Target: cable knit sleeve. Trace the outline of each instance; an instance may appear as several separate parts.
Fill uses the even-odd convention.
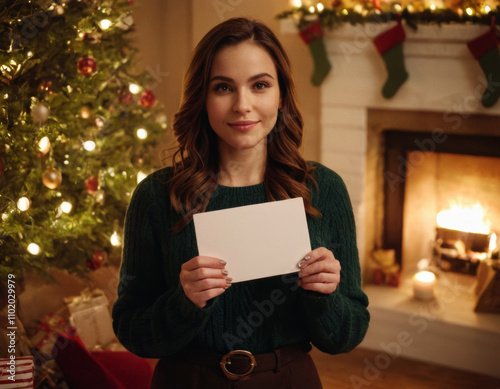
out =
[[[197,334],[209,317],[211,308],[198,308],[185,296],[179,281],[178,275],[171,271],[172,266],[168,263],[169,241],[166,237],[168,232],[167,210],[168,204],[166,198],[167,192],[159,190],[158,177],[149,176],[139,184],[134,192],[126,214],[124,230],[124,243],[117,302],[114,304],[112,313],[114,330],[120,342],[130,351],[141,357],[158,358],[170,355],[187,345]]]
[[[341,276],[338,288],[332,293],[326,296],[316,292],[301,290],[301,303],[307,327],[313,344],[323,352],[334,354],[350,351],[362,341],[367,331],[370,317],[367,309],[368,303],[368,298],[361,289],[361,276],[356,239],[355,223],[352,208],[347,190],[340,176],[320,164],[317,168],[318,176],[318,190],[313,198],[313,204],[320,209],[323,215],[317,226],[317,236],[312,238],[314,248],[323,246],[332,251],[341,264]]]

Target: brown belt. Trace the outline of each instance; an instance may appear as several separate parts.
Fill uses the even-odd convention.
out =
[[[205,350],[195,349],[189,349],[182,353],[183,358],[193,363],[213,369],[221,369],[227,378],[233,380],[239,380],[253,373],[257,373],[267,371],[277,371],[282,367],[305,356],[310,351],[311,347],[309,344],[289,346],[277,349],[270,353],[266,353],[253,355],[249,351],[243,350],[234,350],[224,355],[216,354]]]

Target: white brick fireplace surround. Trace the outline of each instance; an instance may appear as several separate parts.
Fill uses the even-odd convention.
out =
[[[325,33],[325,42],[332,68],[321,86],[322,111],[321,115],[322,135],[321,162],[341,174],[346,183],[352,200],[356,221],[362,267],[366,271],[370,253],[375,248],[379,238],[376,209],[383,195],[380,180],[375,175],[380,173],[380,133],[386,129],[428,131],[431,139],[433,130],[442,129],[446,132],[469,133],[476,130],[468,121],[471,116],[480,117],[476,123],[488,123],[487,135],[500,136],[500,100],[491,108],[485,109],[480,103],[480,97],[485,88],[485,78],[479,64],[469,52],[466,42],[487,31],[488,27],[475,25],[418,26],[417,32],[405,25],[404,58],[409,77],[392,99],[385,99],[380,92],[388,74],[384,63],[372,42],[374,37],[395,24],[387,24],[345,25]],[[474,313],[474,277],[446,274],[440,278],[435,301],[420,302],[413,299],[410,279],[406,276],[398,288],[365,284],[364,288],[370,299],[371,325],[362,346],[381,351],[379,360],[370,362],[390,375],[390,359],[385,358],[388,352],[393,357],[402,356],[500,377],[500,315]],[[290,22],[282,22],[282,33],[291,32]],[[415,263],[403,263],[405,271],[414,272]],[[364,365],[358,373],[362,378]]]

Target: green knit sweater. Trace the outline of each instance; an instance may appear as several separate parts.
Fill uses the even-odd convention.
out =
[[[113,307],[113,326],[118,339],[130,351],[142,357],[153,358],[167,357],[189,346],[224,354],[233,349],[244,349],[256,354],[270,351],[283,346],[309,341],[322,351],[332,354],[350,351],[362,341],[369,324],[368,301],[360,286],[360,269],[356,244],[355,227],[351,204],[344,183],[336,173],[319,164],[315,164],[318,190],[313,189],[312,204],[322,212],[322,218],[307,217],[312,249],[323,246],[332,251],[341,264],[341,277],[338,289],[329,295],[306,291],[297,286],[297,273],[236,283],[219,296],[209,301],[206,307],[198,308],[185,296],[179,280],[181,265],[198,254],[193,221],[178,234],[172,234],[171,229],[180,216],[173,211],[169,201],[167,182],[171,175],[171,168],[165,168],[150,175],[140,183],[134,192],[127,212],[124,231],[123,261],[121,266],[117,300]],[[264,183],[245,187],[218,186],[210,200],[207,211],[267,202]]]

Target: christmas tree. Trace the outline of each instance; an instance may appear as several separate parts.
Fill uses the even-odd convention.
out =
[[[0,17],[0,280],[6,280],[9,273],[20,279],[27,268],[47,276],[51,268],[61,269],[80,276],[100,266],[104,261],[120,263],[121,227],[130,196],[141,177],[154,169],[154,146],[159,134],[166,130],[166,117],[152,90],[157,82],[148,72],[138,72],[134,59],[137,51],[132,44],[133,21],[131,0],[18,0],[10,1],[0,0]]]

